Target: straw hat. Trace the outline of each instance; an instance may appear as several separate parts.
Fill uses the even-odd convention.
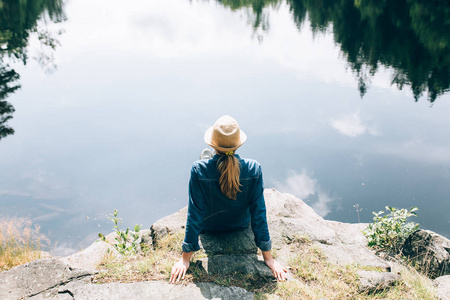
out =
[[[227,115],[221,117],[216,121],[214,125],[207,130],[204,136],[204,141],[209,145],[215,149],[222,152],[233,151],[240,147],[246,140],[247,138],[246,134],[239,128],[237,121],[233,118]]]

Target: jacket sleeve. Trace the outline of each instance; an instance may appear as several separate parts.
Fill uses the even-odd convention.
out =
[[[191,170],[191,175],[189,183],[189,198],[187,218],[185,234],[184,240],[182,244],[182,251],[188,253],[194,251],[196,251],[200,249],[198,238],[203,226],[203,217],[206,207],[205,199],[201,190],[198,178],[196,169],[196,165],[194,164]]]
[[[261,168],[259,165],[258,175],[253,194],[250,200],[250,204],[249,208],[251,216],[251,225],[255,238],[255,242],[258,247],[263,251],[267,251],[271,250],[271,241],[268,228],[266,213],[266,209],[264,195],[264,191],[262,173]]]

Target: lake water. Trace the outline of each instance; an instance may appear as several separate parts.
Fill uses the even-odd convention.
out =
[[[248,7],[237,1],[138,0],[127,4],[114,0],[74,0],[63,5],[59,0],[36,1],[34,8],[11,9],[13,1],[0,1],[0,12],[8,17],[1,22],[1,74],[11,75],[1,85],[0,117],[12,116],[0,130],[0,216],[28,216],[51,238],[55,255],[67,255],[87,246],[95,240],[98,232],[112,232],[112,223],[105,217],[117,208],[127,227],[140,223],[147,229],[155,221],[187,205],[187,187],[191,165],[205,146],[202,135],[220,115],[228,114],[236,118],[249,140],[238,152],[241,156],[257,159],[263,166],[265,186],[297,195],[327,219],[358,223],[355,205],[359,205],[361,222],[371,222],[373,211],[383,210],[386,205],[402,208],[419,207],[419,217],[414,219],[423,227],[450,237],[450,37],[448,5],[432,8],[424,1],[399,1],[387,7],[364,6],[357,1],[319,1],[311,8],[306,1],[248,1]],[[4,33],[15,31],[23,34],[8,38]],[[18,23],[19,14],[26,21]],[[19,59],[9,57],[14,52]]]

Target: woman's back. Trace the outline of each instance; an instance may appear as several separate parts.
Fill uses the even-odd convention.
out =
[[[194,202],[201,197],[204,199],[205,213],[204,211],[203,229],[207,231],[225,231],[241,229],[248,227],[251,217],[249,209],[251,203],[256,201],[263,191],[263,185],[261,167],[257,161],[250,159],[242,159],[238,155],[234,155],[239,162],[240,168],[240,177],[239,175],[240,191],[236,196],[236,201],[225,196],[221,191],[219,181],[220,175],[217,166],[219,160],[221,156],[217,154],[212,159],[206,160],[200,160],[193,163],[191,177],[195,178],[191,184],[195,194],[199,190],[202,195],[193,198]]]

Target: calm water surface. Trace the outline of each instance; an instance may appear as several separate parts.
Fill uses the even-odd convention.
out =
[[[354,205],[359,204],[361,222],[371,222],[371,212],[382,210],[387,205],[398,207],[420,207],[418,221],[422,227],[450,237],[450,79],[448,6],[434,10],[425,1],[417,1],[406,10],[402,0],[384,14],[373,7],[355,6],[354,1],[340,2],[320,1],[318,7],[308,7],[307,1],[265,1],[246,7],[235,1],[138,0],[131,5],[109,0],[74,0],[63,4],[58,0],[35,2],[41,6],[27,9],[26,22],[20,23],[12,17],[21,15],[0,1],[0,11],[10,17],[1,23],[1,32],[29,32],[15,40],[1,41],[1,73],[11,75],[1,82],[0,113],[0,193],[0,214],[4,216],[28,216],[51,237],[55,255],[68,255],[94,242],[98,232],[112,232],[112,223],[105,217],[117,208],[127,227],[141,223],[146,229],[158,219],[187,205],[187,187],[191,165],[205,146],[202,133],[221,115],[229,114],[236,118],[249,138],[238,154],[257,159],[263,165],[266,187],[294,194],[304,200],[327,219],[349,222],[358,222]],[[378,25],[397,16],[393,29]],[[434,17],[443,23],[426,22]],[[410,12],[407,16],[397,15],[404,11]],[[15,48],[17,58],[10,57]],[[7,115],[13,118],[1,123]]]

